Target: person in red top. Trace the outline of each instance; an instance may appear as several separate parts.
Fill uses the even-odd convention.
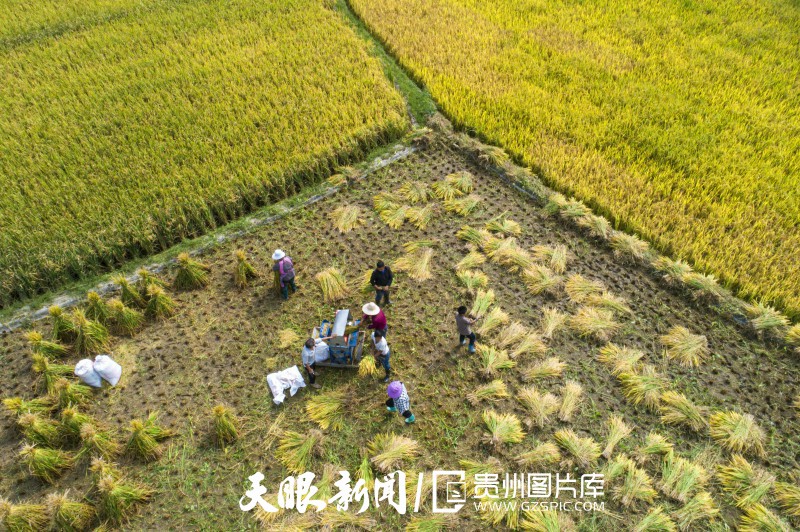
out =
[[[372,329],[376,331],[380,331],[383,337],[385,337],[387,332],[387,320],[385,315],[381,309],[379,308],[377,304],[371,302],[364,305],[362,308],[364,314],[362,318],[362,324],[366,324],[368,329]]]

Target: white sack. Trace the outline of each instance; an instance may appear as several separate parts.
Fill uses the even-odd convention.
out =
[[[322,362],[328,360],[330,357],[330,348],[324,341],[318,340],[317,341],[314,353],[315,362]]]
[[[74,374],[85,384],[92,387],[98,388],[102,387],[102,380],[100,375],[95,370],[93,361],[90,359],[82,359],[75,365]]]
[[[116,385],[120,379],[122,371],[122,366],[106,355],[99,355],[95,357],[94,368],[95,371],[112,386]]]
[[[287,398],[283,392],[289,387],[291,396],[295,395],[298,389],[306,386],[303,378],[297,366],[291,366],[290,368],[274,373],[267,375],[267,383],[273,395],[273,400],[275,404],[280,404]]]

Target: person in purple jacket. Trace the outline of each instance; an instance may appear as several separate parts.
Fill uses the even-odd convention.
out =
[[[275,262],[272,269],[277,273],[280,284],[281,294],[284,300],[288,299],[289,288],[291,288],[293,294],[297,289],[295,282],[295,273],[292,260],[284,251],[278,249],[272,254],[272,258]]]

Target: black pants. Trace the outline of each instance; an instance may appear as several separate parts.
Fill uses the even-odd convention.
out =
[[[394,408],[395,404],[394,403],[394,399],[390,398],[389,398],[385,403],[387,407]],[[412,416],[412,414],[409,410],[405,410],[407,411],[402,412],[402,416],[407,419],[408,418]]]
[[[316,377],[315,373],[316,367],[316,363],[312,363],[310,366],[314,373],[313,375],[310,371],[309,373],[308,367],[306,367],[306,372],[308,376],[309,382],[310,384],[314,384],[315,382]]]
[[[381,304],[381,299],[384,298],[386,304],[390,304],[389,294],[389,290],[376,290],[375,304],[379,305]]]
[[[469,340],[469,345],[471,346],[475,346],[476,336],[474,332],[469,335],[460,335],[460,342],[464,342],[462,341],[466,338],[470,339]]]
[[[283,299],[287,301],[289,293],[289,288],[291,288],[292,293],[295,293],[297,289],[294,276],[292,279],[287,280],[282,283],[281,288],[281,294]]]

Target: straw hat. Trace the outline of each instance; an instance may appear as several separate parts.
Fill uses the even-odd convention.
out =
[[[371,302],[366,304],[362,308],[362,310],[365,315],[372,316],[378,315],[381,309],[375,303]]]
[[[286,256],[285,252],[280,249],[276,249],[274,253],[272,255],[272,259],[274,260],[278,260],[282,259]]]
[[[393,381],[388,385],[387,389],[387,393],[388,397],[392,399],[396,399],[400,397],[402,393],[402,383],[399,381]]]

